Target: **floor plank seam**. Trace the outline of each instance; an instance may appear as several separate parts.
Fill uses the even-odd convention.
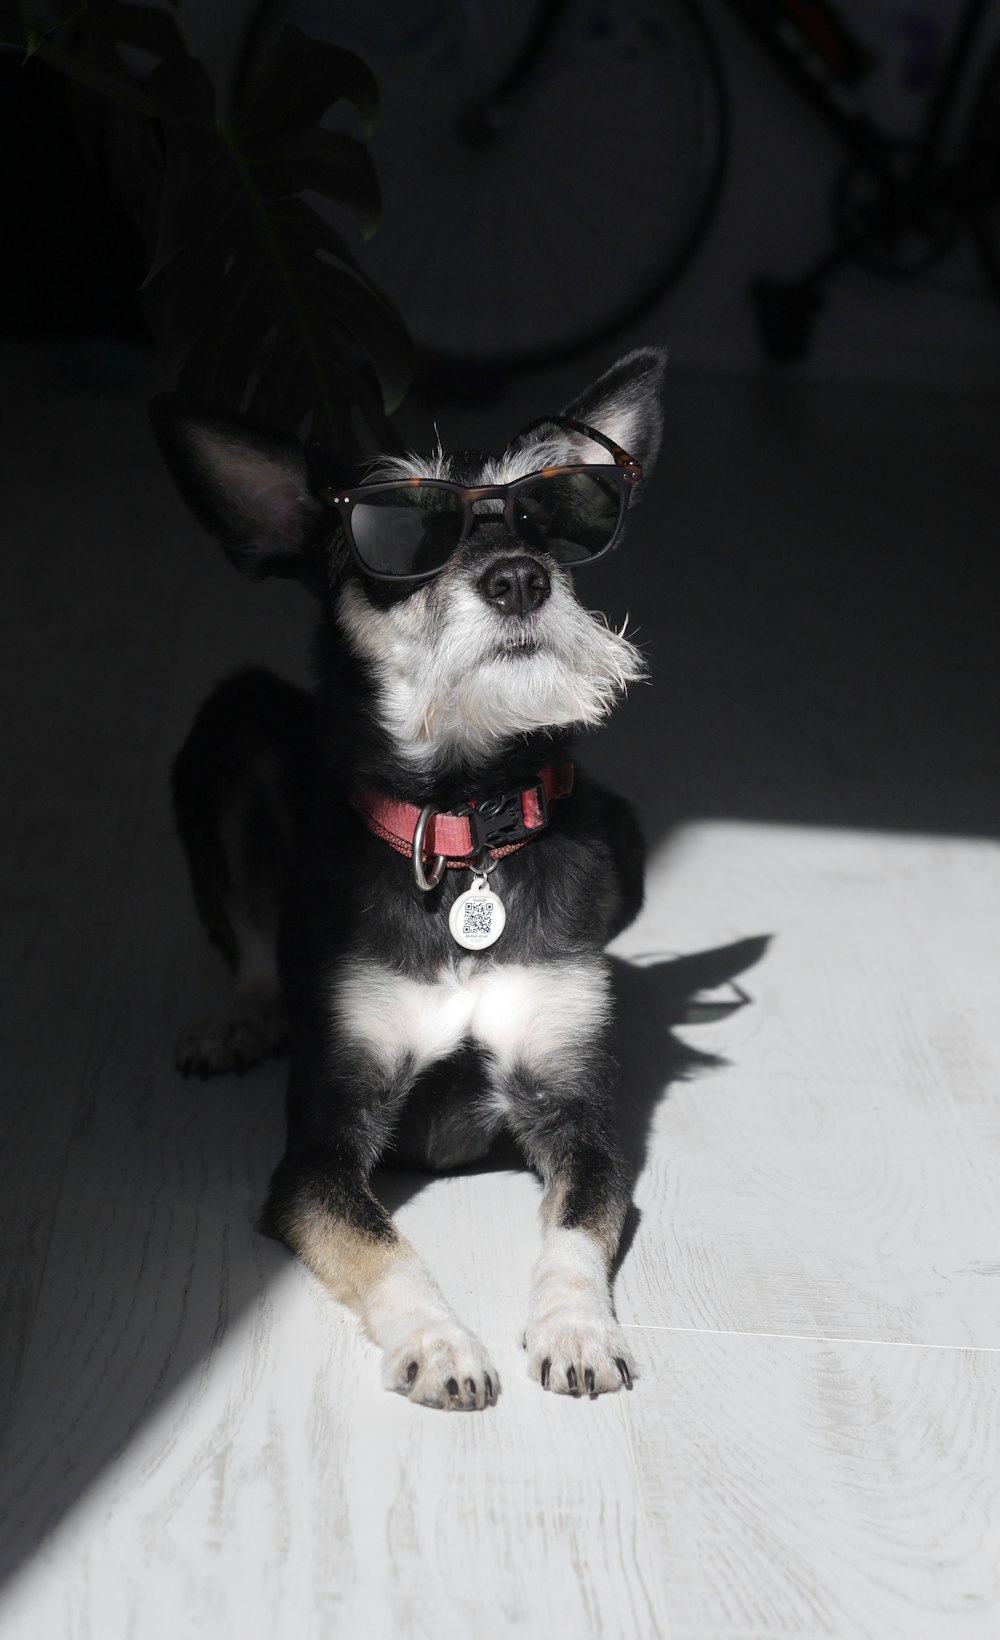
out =
[[[805,1342],[820,1342],[830,1344],[860,1344],[891,1348],[922,1350],[936,1350],[973,1353],[1000,1354],[1000,1346],[989,1346],[897,1340],[831,1335],[814,1335],[740,1329],[704,1328],[665,1324],[619,1322],[623,1329],[753,1338],[764,1338]]]
[[[709,1067],[695,1080],[668,1084],[655,1110],[654,1118],[667,1109],[680,1090],[699,1087],[703,1074],[706,1087],[711,1077],[727,1071],[738,1071],[741,1085],[769,1088],[794,1079],[794,1072],[771,1072],[758,1069],[744,1070],[730,1055],[736,1051],[720,1040],[714,1043],[706,1034],[705,1025],[686,1026],[682,1024],[670,1029],[699,1033],[698,1047],[709,1053],[718,1053],[722,1062]],[[912,1074],[893,1076],[884,1073],[877,1076],[850,1077],[851,1088],[881,1092],[909,1091],[914,1086]],[[973,1073],[980,1079],[974,1085],[990,1093],[995,1092],[996,1084],[994,1067],[988,1057],[985,1062],[967,1067],[970,1078]],[[847,1078],[818,1070],[811,1074],[811,1083],[818,1089],[844,1087]],[[920,1088],[931,1084],[931,1073],[928,1071],[928,1084],[917,1083]]]

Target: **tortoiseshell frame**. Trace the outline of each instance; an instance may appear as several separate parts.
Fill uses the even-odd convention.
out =
[[[422,581],[441,573],[445,565],[415,574],[390,574],[371,569],[363,560],[355,542],[351,525],[351,513],[355,504],[378,492],[431,485],[449,490],[461,498],[464,511],[462,531],[456,542],[456,547],[469,536],[482,515],[473,514],[472,503],[479,500],[499,499],[503,501],[503,518],[511,535],[519,539],[512,506],[517,493],[542,478],[587,471],[614,481],[620,492],[619,516],[610,538],[602,549],[568,567],[596,560],[614,548],[621,535],[633,487],[642,477],[641,464],[621,447],[601,432],[573,419],[550,415],[536,419],[521,430],[519,437],[542,426],[554,425],[580,432],[605,448],[614,456],[614,465],[583,463],[546,467],[503,485],[467,487],[446,479],[416,477],[358,485],[343,489],[333,485],[322,485],[318,492],[328,504],[338,510],[349,549],[359,569],[372,579],[395,582]]]

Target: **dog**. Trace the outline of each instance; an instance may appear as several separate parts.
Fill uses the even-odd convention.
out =
[[[232,1015],[183,1037],[177,1061],[185,1075],[240,1070],[290,1044],[286,1153],[274,1171],[259,1227],[286,1243],[336,1298],[353,1309],[382,1353],[382,1384],[419,1404],[445,1409],[482,1409],[496,1402],[501,1382],[491,1355],[453,1312],[435,1281],[370,1189],[379,1160],[435,1171],[474,1162],[505,1129],[543,1180],[543,1249],[533,1273],[523,1341],[530,1375],[549,1391],[590,1398],[631,1385],[636,1364],[613,1310],[608,1279],[629,1204],[629,1183],[616,1136],[608,942],[637,915],[643,896],[643,844],[633,810],[571,763],[572,737],[599,722],[645,666],[633,643],[576,600],[572,570],[618,544],[631,498],[648,483],[661,439],[663,354],[647,347],[623,357],[566,408],[525,428],[497,455],[437,449],[430,457],[392,456],[351,474],[286,434],[169,394],[152,402],[151,417],[163,454],[188,505],[244,574],[296,576],[320,604],[311,693],[254,668],[223,681],[202,707],[173,767],[175,811],[201,919],[236,976]]]

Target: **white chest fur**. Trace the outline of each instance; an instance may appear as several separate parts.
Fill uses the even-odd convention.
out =
[[[606,1022],[610,1013],[610,977],[603,957],[542,964],[504,964],[459,957],[427,981],[417,981],[367,959],[339,970],[332,985],[331,1005],[334,1026],[342,1042],[355,1044],[390,1069],[410,1058],[415,1072],[450,1054],[467,1040],[490,1052],[501,1071],[517,1066],[542,1073],[551,1062],[580,1052]]]

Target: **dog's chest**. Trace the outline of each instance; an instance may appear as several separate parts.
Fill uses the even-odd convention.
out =
[[[601,957],[583,957],[561,962],[501,964],[471,956],[445,963],[427,980],[415,979],[367,957],[342,966],[333,978],[330,991],[331,1022],[340,1042],[355,1046],[390,1071],[408,1062],[415,1072],[449,1055],[467,1041],[487,1051],[501,1069],[523,1068],[540,1071],[586,1044],[607,1022],[611,1008],[607,964]]]

